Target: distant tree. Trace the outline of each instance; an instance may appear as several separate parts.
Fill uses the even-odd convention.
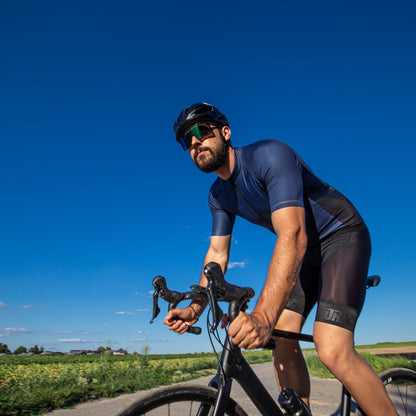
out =
[[[16,355],[23,354],[21,353],[26,353],[27,351],[26,347],[22,346],[19,347],[15,350],[13,354]]]
[[[11,352],[6,344],[0,343],[0,354],[9,354],[7,355],[11,354]]]
[[[150,348],[150,346],[145,344],[141,350],[141,355],[140,353],[139,357],[141,368],[146,368],[149,364],[149,359],[148,355]]]
[[[36,345],[28,350],[30,351],[28,352],[36,354],[41,354],[44,350],[44,348],[43,347],[39,348],[38,345]]]

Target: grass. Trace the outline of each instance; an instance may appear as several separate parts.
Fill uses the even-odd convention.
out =
[[[400,356],[386,357],[381,357],[374,355],[366,353],[360,353],[378,374],[388,369],[397,367],[408,368],[412,370],[416,371],[416,362],[412,362]],[[316,354],[311,354],[306,357],[306,361],[310,375],[315,377],[324,378],[334,378],[334,377],[321,362]]]
[[[48,356],[0,357],[0,416],[27,416],[41,414],[53,409],[71,406],[75,403],[101,397],[113,397],[121,393],[147,389],[199,377],[217,367],[218,363],[214,353],[201,354],[169,355],[87,356]],[[408,361],[401,356],[386,358],[364,353],[362,354],[378,373],[392,367],[404,367],[416,370],[416,363]],[[325,378],[332,377],[314,353],[309,352],[306,357],[307,364],[312,376]],[[243,354],[251,364],[271,361],[271,351],[247,351]]]
[[[217,365],[215,357],[152,359],[146,356],[126,356],[124,360],[119,357],[109,356],[96,356],[93,361],[90,357],[63,357],[62,363],[51,357],[19,357],[24,364],[4,364],[4,356],[0,368],[0,414],[4,416],[21,415],[34,415],[46,412],[52,409],[68,406],[73,403],[101,397],[113,397],[121,393],[131,392],[191,379],[200,376],[200,371],[212,368]],[[30,358],[36,358],[34,363],[30,363]]]
[[[416,341],[411,341],[407,342],[399,342],[401,343],[395,342],[389,342],[381,343],[370,345],[365,345],[359,346],[356,348],[361,349],[368,349],[385,348],[404,347],[416,346]]]
[[[356,346],[357,351],[358,350],[367,349],[388,348],[403,347],[407,347],[416,346],[416,341],[409,341],[407,342],[387,342],[374,344],[364,345],[360,345]],[[303,351],[313,351],[316,349],[313,347],[309,348],[304,348]]]
[[[400,355],[385,357],[375,355],[363,352],[367,349],[387,348],[416,346],[416,341],[412,341],[406,342],[395,343],[391,342],[360,346],[355,347],[378,374],[388,369],[397,367],[408,368],[416,371],[416,362],[408,360]],[[307,353],[305,358],[310,375],[313,376],[323,378],[334,378],[334,377],[321,362],[315,352],[315,348],[312,348],[303,350]]]

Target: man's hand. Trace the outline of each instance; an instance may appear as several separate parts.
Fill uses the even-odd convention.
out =
[[[184,308],[174,309],[169,311],[164,320],[163,323],[168,326],[169,330],[171,330],[179,334],[182,334],[186,332],[190,326],[197,322],[198,319],[196,318],[195,311],[189,307]]]
[[[236,319],[229,325],[228,333],[232,338],[232,342],[237,345],[246,349],[253,349],[261,347],[267,344],[271,336],[273,328],[271,328],[266,319],[259,314],[254,313],[250,315],[243,312],[240,312]]]

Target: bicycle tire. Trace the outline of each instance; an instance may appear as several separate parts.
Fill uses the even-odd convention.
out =
[[[392,401],[399,416],[412,416],[416,415],[416,372],[412,370],[403,368],[392,368],[381,373],[379,376],[382,381],[391,400]],[[358,405],[355,414],[358,416],[367,416]]]
[[[389,396],[393,403],[399,416],[416,415],[416,372],[412,370],[403,368],[392,368],[381,373],[380,376],[385,386]]]
[[[201,404],[204,404],[202,411],[197,415],[209,415],[214,405],[218,393],[216,389],[204,386],[196,385],[187,385],[177,385],[161,388],[149,393],[142,398],[128,405],[117,414],[117,416],[139,416],[144,415],[159,416],[163,416],[167,415],[174,416],[196,415]],[[225,414],[231,416],[248,416],[246,412],[232,399],[230,398]]]

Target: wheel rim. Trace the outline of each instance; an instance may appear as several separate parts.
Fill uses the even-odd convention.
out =
[[[387,384],[386,389],[399,415],[400,416],[416,415],[416,384],[410,381],[406,380],[397,380]]]

